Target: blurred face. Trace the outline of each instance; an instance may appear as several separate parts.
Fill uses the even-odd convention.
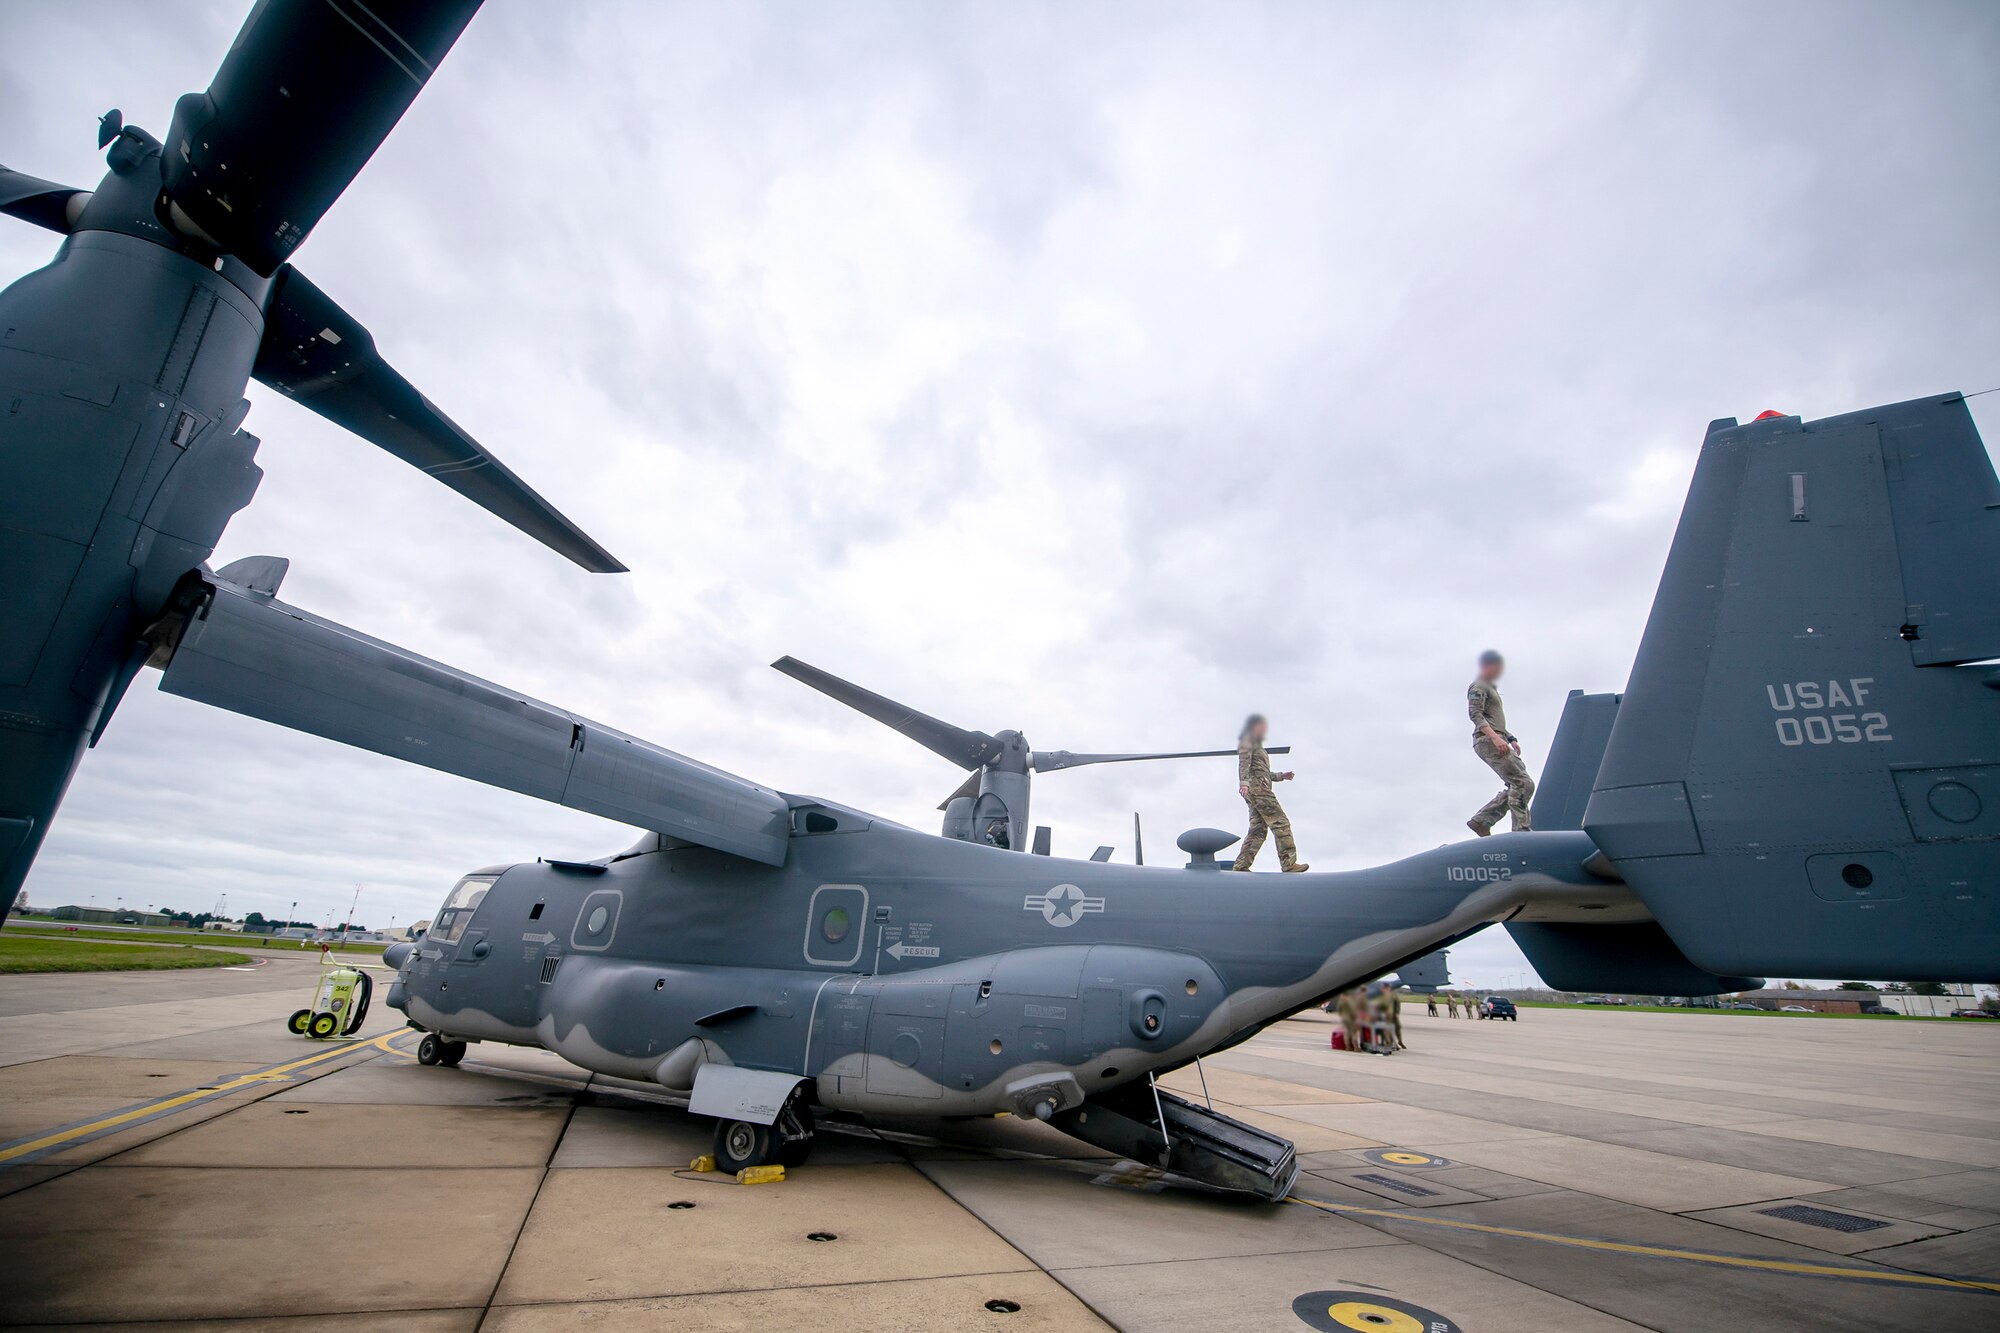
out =
[[[1268,733],[1268,722],[1260,718],[1250,729],[1251,738],[1259,742],[1263,741]]]
[[[1505,665],[1503,660],[1494,660],[1480,664],[1479,676],[1483,681],[1494,682],[1501,678],[1504,672]]]

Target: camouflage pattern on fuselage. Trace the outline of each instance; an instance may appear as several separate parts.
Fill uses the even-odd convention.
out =
[[[1581,869],[1594,847],[1580,832],[1509,836],[1442,848],[1379,868],[1343,873],[1237,875],[1203,860],[1184,868],[1124,866],[1017,854],[924,834],[837,807],[811,806],[839,831],[794,835],[786,865],[772,868],[694,846],[644,853],[585,868],[533,862],[502,871],[455,942],[419,941],[391,1000],[422,1026],[454,1036],[543,1046],[589,1069],[686,1089],[700,1064],[717,1061],[815,1078],[820,1103],[875,1115],[1012,1111],[1053,1090],[1063,1107],[1232,1043],[1321,996],[1373,976],[1527,904],[1627,903],[1623,888]]]

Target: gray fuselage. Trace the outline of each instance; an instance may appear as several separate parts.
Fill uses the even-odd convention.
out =
[[[440,920],[411,953],[391,999],[422,1026],[456,1037],[542,1046],[594,1071],[687,1089],[701,1064],[716,1062],[812,1077],[821,1104],[876,1115],[1018,1112],[1047,1097],[1060,1108],[1229,1044],[1331,992],[1384,972],[1491,921],[1546,904],[1616,916],[1629,902],[1622,886],[1581,869],[1594,848],[1583,833],[1520,834],[1449,846],[1372,870],[1313,874],[1236,874],[1209,865],[1138,867],[1031,856],[924,834],[834,806],[802,810],[838,831],[794,834],[785,866],[772,868],[693,846],[648,852],[583,867],[534,862],[479,874],[497,877],[466,920]]]

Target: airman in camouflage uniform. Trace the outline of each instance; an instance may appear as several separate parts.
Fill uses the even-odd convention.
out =
[[[1294,779],[1294,772],[1272,773],[1264,744],[1269,725],[1263,715],[1251,715],[1239,737],[1239,790],[1249,809],[1249,829],[1233,866],[1235,871],[1249,871],[1269,832],[1276,837],[1282,871],[1305,872],[1310,867],[1299,862],[1290,821],[1273,793],[1274,782]]]
[[[1360,1021],[1357,1002],[1357,990],[1350,988],[1339,993],[1335,1002],[1338,1022],[1342,1032],[1343,1049],[1349,1052],[1360,1051]]]
[[[1504,710],[1497,686],[1505,665],[1500,653],[1490,650],[1480,654],[1478,675],[1467,689],[1468,715],[1473,727],[1473,750],[1502,780],[1505,786],[1466,823],[1477,836],[1487,837],[1504,812],[1512,815],[1512,831],[1527,831],[1531,828],[1529,803],[1536,787],[1522,761],[1519,740],[1507,731]]]

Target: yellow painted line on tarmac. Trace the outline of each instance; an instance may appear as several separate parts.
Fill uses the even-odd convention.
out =
[[[1416,1215],[1396,1211],[1322,1201],[1291,1195],[1287,1200],[1331,1213],[1363,1216],[1513,1238],[1584,1249],[1796,1275],[1962,1290],[2000,1294],[2000,1284],[1906,1272],[1863,1269],[1796,1261],[1750,1257],[1542,1232],[1442,1217]]]
[[[365,1041],[352,1042],[320,1051],[300,1059],[240,1075],[225,1081],[140,1104],[109,1116],[66,1126],[32,1139],[17,1141],[0,1149],[0,1164],[40,1153],[234,1091],[267,1082],[288,1081],[292,1072],[370,1047],[386,1051],[393,1049],[388,1043],[403,1032],[399,1029]]]

